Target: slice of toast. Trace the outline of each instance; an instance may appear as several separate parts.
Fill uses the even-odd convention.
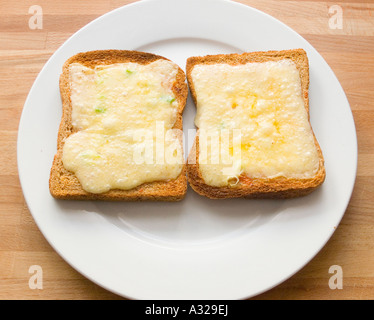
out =
[[[163,57],[149,53],[135,51],[119,50],[100,50],[76,54],[65,62],[60,79],[60,91],[63,109],[61,122],[58,133],[57,146],[57,152],[54,158],[50,174],[49,186],[51,195],[58,199],[85,200],[132,201],[145,200],[168,201],[177,201],[183,199],[185,195],[187,187],[186,168],[184,163],[178,178],[174,179],[155,181],[144,183],[131,189],[111,189],[108,191],[100,193],[94,193],[85,191],[82,186],[76,175],[64,167],[63,160],[63,150],[66,139],[73,134],[79,131],[72,123],[72,105],[71,96],[72,92],[71,81],[69,71],[69,66],[74,63],[78,63],[89,68],[94,68],[97,66],[107,66],[122,63],[134,63],[142,65],[147,65],[160,59],[169,60]],[[178,129],[182,130],[182,114],[186,102],[188,91],[183,70],[178,67],[178,70],[172,88],[178,107],[177,111],[176,120],[172,129]]]
[[[195,84],[196,80],[193,75],[193,71],[196,66],[217,66],[221,64],[226,64],[230,66],[239,66],[251,63],[265,63],[271,61],[277,62],[285,59],[292,61],[296,66],[299,75],[301,87],[300,106],[303,100],[307,115],[305,123],[310,126],[310,143],[315,145],[315,152],[318,156],[313,176],[303,177],[286,177],[281,175],[268,177],[259,175],[251,177],[241,172],[233,183],[222,186],[215,185],[204,180],[199,161],[200,150],[199,147],[199,129],[193,146],[188,157],[187,172],[188,180],[192,188],[199,194],[213,199],[236,198],[240,197],[247,198],[289,198],[307,195],[321,185],[325,178],[325,172],[324,161],[321,149],[311,128],[309,120],[309,101],[308,97],[309,77],[309,68],[308,59],[306,53],[303,49],[295,49],[293,50],[258,52],[238,54],[231,54],[211,55],[200,57],[191,57],[187,60],[187,64],[186,68],[187,78],[191,93],[199,114],[199,110],[201,101]],[[255,130],[262,130],[260,126]],[[262,79],[256,79],[256,81],[262,81]],[[232,108],[237,107],[234,104]],[[221,104],[226,102],[220,101]],[[209,115],[213,118],[216,116]]]

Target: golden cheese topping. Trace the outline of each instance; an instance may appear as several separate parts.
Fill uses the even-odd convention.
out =
[[[63,150],[63,164],[66,169],[75,173],[84,190],[93,193],[101,193],[113,189],[131,189],[144,183],[177,178],[181,172],[183,165],[182,147],[177,133],[171,130],[175,123],[178,110],[178,103],[172,90],[172,86],[176,79],[178,68],[175,64],[167,60],[160,59],[146,65],[134,63],[120,63],[108,65],[100,65],[93,68],[89,68],[77,63],[70,64],[72,119],[73,127],[80,130],[66,139]]]
[[[220,187],[238,183],[238,175],[244,174],[250,178],[272,178],[279,177],[303,179],[313,177],[319,169],[319,157],[302,95],[300,76],[296,66],[290,59],[257,63],[250,63],[239,65],[220,64],[196,65],[192,71],[192,77],[197,98],[197,114],[194,122],[199,129],[199,167],[203,178],[207,184]]]

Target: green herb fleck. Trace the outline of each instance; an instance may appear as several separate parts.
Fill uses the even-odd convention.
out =
[[[87,150],[79,154],[79,156],[85,163],[93,165],[96,161],[97,160],[101,159],[101,155],[97,153],[94,151]]]
[[[106,112],[107,108],[106,110],[105,106],[100,105],[96,107],[95,108],[95,112],[98,113],[102,113]]]
[[[174,97],[170,96],[161,96],[161,100],[162,99],[171,104],[172,103],[176,100]]]
[[[96,78],[95,81],[97,85],[102,85],[104,83],[104,79],[100,78]]]

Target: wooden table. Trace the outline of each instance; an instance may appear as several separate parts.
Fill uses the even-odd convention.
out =
[[[128,0],[94,0],[88,1],[66,0],[53,1],[43,0],[34,1],[22,0],[16,1],[0,0],[0,106],[1,110],[0,125],[0,299],[122,299],[89,281],[73,269],[51,248],[38,229],[25,203],[18,177],[16,158],[17,129],[24,102],[37,75],[47,60],[68,37],[86,24],[104,13],[134,1]],[[255,298],[260,299],[374,299],[374,190],[374,107],[373,102],[374,76],[374,2],[367,0],[361,1],[343,0],[338,3],[343,13],[342,29],[332,29],[328,22],[337,11],[329,13],[329,8],[337,3],[333,1],[285,1],[239,0],[243,3],[264,11],[284,22],[302,35],[321,53],[338,77],[348,97],[353,113],[357,129],[359,153],[356,185],[348,208],[340,225],[331,239],[317,256],[297,274],[277,287]],[[43,290],[29,289],[30,265],[40,265],[43,269]],[[340,265],[343,271],[343,289],[330,290],[328,283],[330,277],[329,268],[333,265]],[[36,4],[43,9],[43,29],[29,29],[29,7]]]

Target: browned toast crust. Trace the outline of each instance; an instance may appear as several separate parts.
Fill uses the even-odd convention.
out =
[[[199,194],[213,199],[236,198],[240,197],[249,198],[292,198],[306,195],[310,193],[322,184],[325,178],[325,173],[324,160],[321,149],[317,140],[313,132],[315,143],[319,156],[319,168],[315,176],[309,179],[294,179],[279,177],[270,179],[262,178],[252,179],[244,175],[239,175],[239,181],[236,185],[223,187],[214,187],[205,183],[199,169],[199,138],[197,134],[193,147],[188,157],[187,172],[189,182],[192,188]],[[212,64],[223,63],[233,65],[244,64],[250,62],[257,62],[276,61],[284,59],[290,59],[295,63],[300,74],[302,92],[304,100],[304,104],[309,116],[309,100],[308,96],[309,80],[309,68],[308,59],[306,53],[303,49],[296,49],[292,50],[243,53],[244,54],[231,54],[211,55],[200,57],[190,57],[187,61],[186,70],[189,87],[196,106],[197,99],[193,81],[191,74],[194,66],[200,64]]]
[[[58,199],[86,200],[131,201],[146,200],[169,201],[177,201],[183,199],[187,189],[186,166],[184,166],[181,173],[177,179],[166,181],[158,181],[150,183],[146,183],[130,190],[124,190],[114,189],[104,193],[95,194],[87,192],[82,188],[80,183],[76,176],[71,172],[65,169],[62,162],[62,149],[65,141],[72,133],[76,132],[72,125],[72,121],[71,116],[72,112],[70,84],[70,79],[68,69],[70,64],[75,63],[79,63],[87,67],[93,68],[98,65],[130,62],[142,64],[148,64],[159,59],[169,60],[154,54],[135,51],[119,50],[99,50],[89,52],[79,53],[70,58],[65,62],[60,79],[60,91],[62,102],[62,117],[59,129],[57,141],[57,152],[54,158],[51,170],[49,182],[49,187],[51,195]],[[188,91],[185,81],[185,73],[179,68],[173,88],[174,93],[178,102],[179,106],[177,119],[173,128],[182,130],[183,125],[182,120],[182,115],[186,102]]]

